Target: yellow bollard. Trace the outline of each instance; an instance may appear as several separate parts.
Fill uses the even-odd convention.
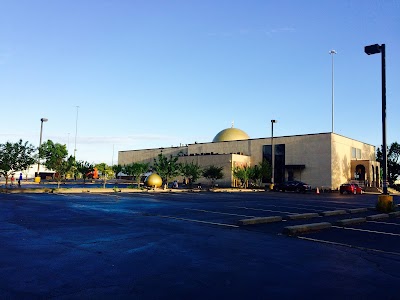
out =
[[[378,201],[376,207],[378,211],[385,212],[389,212],[393,211],[393,196],[383,194],[378,196]]]
[[[36,183],[40,183],[41,179],[40,175],[39,177],[38,175],[37,178],[36,176],[34,180],[35,182]]]

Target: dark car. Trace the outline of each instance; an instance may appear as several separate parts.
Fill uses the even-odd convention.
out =
[[[289,191],[302,192],[304,193],[308,191],[311,191],[311,186],[303,182],[299,181],[288,181],[286,182],[274,185],[274,190],[277,191],[283,191],[281,192]]]
[[[357,184],[351,183],[347,183],[349,184],[342,184],[340,187],[340,194],[345,194],[343,193],[352,194],[363,194],[363,189]]]

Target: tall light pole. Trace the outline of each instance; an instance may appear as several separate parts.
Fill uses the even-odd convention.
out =
[[[274,181],[275,163],[275,159],[274,142],[274,138],[273,131],[274,123],[277,123],[277,120],[271,120],[271,152],[272,170],[271,181],[272,187],[273,189]]]
[[[43,123],[48,121],[48,119],[46,118],[42,118],[40,119],[41,123],[40,135],[39,150],[38,166],[37,171],[37,176],[39,176],[40,160],[40,149],[42,142],[42,137],[43,127]]]
[[[387,155],[386,132],[386,82],[385,49],[385,44],[379,45],[375,44],[373,45],[365,46],[364,50],[367,55],[381,53],[381,62],[382,84],[382,143],[383,165],[383,194],[386,195],[388,194],[387,185]]]
[[[77,150],[76,145],[77,139],[78,123],[78,114],[79,106],[76,106],[76,124],[75,139],[74,154],[74,161],[76,157],[76,152]]]
[[[334,50],[330,50],[329,53],[331,55],[332,61],[332,134],[334,131],[334,55],[338,53]]]

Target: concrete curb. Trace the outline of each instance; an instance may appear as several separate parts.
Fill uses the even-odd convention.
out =
[[[378,215],[374,215],[368,216],[366,217],[367,221],[377,220],[389,218],[389,214],[376,214]]]
[[[347,214],[346,210],[335,210],[333,211],[326,211],[319,213],[321,216],[333,216]]]
[[[366,222],[366,218],[364,217],[360,217],[362,218],[355,218],[339,220],[334,223],[335,225],[340,226],[344,226]]]
[[[400,217],[400,211],[395,211],[397,212],[393,212],[389,213],[389,217],[393,218]]]
[[[238,223],[240,225],[250,225],[267,223],[280,222],[282,221],[282,217],[280,216],[272,216],[268,217],[260,217],[256,218],[239,220]]]
[[[304,213],[302,214],[298,214],[288,215],[284,217],[285,219],[290,220],[306,219],[311,218],[319,217],[319,214],[317,213]]]
[[[115,190],[111,187],[103,188],[92,188],[88,182],[87,187],[67,187],[63,184],[59,189],[52,187],[47,187],[44,185],[41,187],[29,188],[31,187],[15,188],[0,188],[0,193],[38,193],[36,194],[44,193],[67,194],[90,193],[197,193],[201,192],[226,193],[241,193],[245,192],[247,193],[251,192],[253,193],[262,192],[265,190],[259,189],[250,189],[246,190],[230,189],[205,189],[201,190],[195,189],[173,189],[169,188],[164,190],[163,188],[154,189],[119,188]]]
[[[347,212],[351,214],[366,212],[370,209],[366,208],[356,208],[354,209],[348,209]]]
[[[332,224],[327,222],[322,222],[320,223],[315,223],[299,225],[285,227],[282,232],[283,234],[290,235],[294,235],[308,232],[313,231],[317,231],[319,230],[331,228]]]

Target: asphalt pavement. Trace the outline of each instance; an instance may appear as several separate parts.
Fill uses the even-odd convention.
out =
[[[0,194],[0,298],[5,299],[108,299],[112,298],[123,299],[241,299],[245,298],[262,299],[316,298],[331,299],[398,299],[400,256],[400,218],[396,216],[385,216],[381,219],[370,218],[378,214],[373,208],[377,200],[377,195],[304,194],[264,192],[236,193],[189,192],[171,193],[144,193],[93,194],[89,193],[69,194]],[[328,222],[330,228],[287,235],[284,228]],[[280,217],[276,222],[241,226],[241,219]],[[362,222],[341,226],[340,221],[349,219],[366,219]],[[336,215],[323,214],[333,211],[343,211]],[[398,195],[393,198],[398,204]]]

